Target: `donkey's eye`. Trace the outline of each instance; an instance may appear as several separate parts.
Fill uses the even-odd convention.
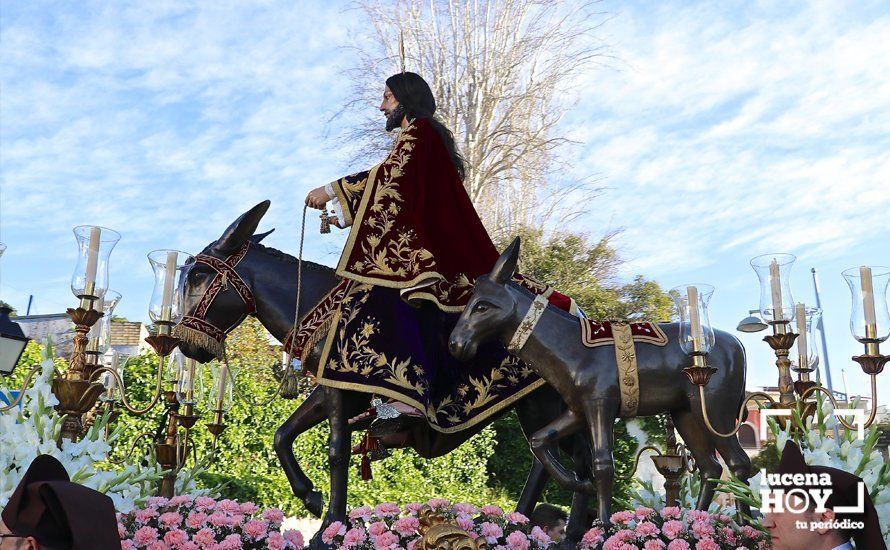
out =
[[[489,305],[485,303],[481,302],[478,303],[473,306],[473,311],[476,312],[481,313],[486,311],[489,309]]]

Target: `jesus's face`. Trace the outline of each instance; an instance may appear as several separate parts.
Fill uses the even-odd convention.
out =
[[[400,104],[388,87],[386,87],[383,96],[383,100],[379,108],[379,110],[383,113],[385,117],[389,117],[397,106]]]

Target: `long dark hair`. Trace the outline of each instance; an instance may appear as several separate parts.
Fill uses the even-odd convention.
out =
[[[406,111],[406,115],[409,119],[422,118],[428,119],[441,139],[461,180],[465,178],[466,172],[464,159],[458,150],[452,132],[435,117],[436,103],[431,89],[425,80],[418,74],[411,72],[406,72],[393,75],[386,80],[386,85]]]

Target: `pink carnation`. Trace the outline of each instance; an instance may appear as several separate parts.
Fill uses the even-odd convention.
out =
[[[621,511],[611,514],[610,520],[613,524],[617,524],[621,525],[626,524],[635,518],[635,513],[628,511]]]
[[[152,496],[147,499],[148,506],[155,507],[161,507],[167,505],[169,501],[167,498],[159,496]]]
[[[423,504],[419,503],[409,503],[404,506],[404,507],[406,511],[413,515],[416,515],[423,506]]]
[[[379,517],[385,517],[398,516],[401,511],[398,505],[394,503],[381,503],[375,507],[374,512]]]
[[[710,515],[708,512],[700,510],[689,510],[686,515],[687,521],[710,521]]]
[[[304,539],[302,535],[299,531],[295,530],[286,530],[283,534],[286,541],[296,548],[302,549],[304,545]]]
[[[155,528],[147,526],[143,526],[134,533],[133,540],[138,546],[144,546],[158,539],[158,532]]]
[[[645,537],[657,535],[660,532],[658,527],[652,522],[648,521],[640,521],[636,526],[635,531],[637,536],[641,537]]]
[[[191,529],[196,529],[202,527],[205,523],[207,519],[207,515],[203,512],[195,511],[188,515],[185,522],[187,527]]]
[[[204,511],[214,507],[216,505],[216,501],[213,498],[202,496],[195,498],[195,505],[196,509],[200,511]]]
[[[634,513],[638,519],[644,519],[649,517],[655,514],[655,510],[644,506],[640,506],[635,509]]]
[[[537,541],[546,546],[552,543],[552,540],[546,532],[544,532],[542,528],[538,526],[534,526],[530,532],[530,536]],[[595,531],[598,529],[591,529],[585,536],[585,537],[593,531]],[[599,530],[599,535],[602,535],[602,530]]]
[[[268,537],[267,537],[265,542],[267,550],[285,550],[286,542],[283,536],[280,532],[274,531],[269,533]]]
[[[146,550],[169,550],[169,548],[162,540],[157,540],[150,543],[146,548]]]
[[[491,522],[483,522],[480,526],[480,533],[483,538],[484,536],[489,544],[495,544],[499,538],[503,536],[503,529],[498,525]]]
[[[158,519],[159,523],[168,528],[172,528],[180,526],[182,523],[183,519],[181,515],[175,512],[168,512],[161,514]]]
[[[223,499],[218,504],[218,509],[230,514],[240,513],[240,505],[236,501],[228,499]]]
[[[666,544],[662,540],[658,539],[652,539],[647,541],[646,541],[643,547],[643,550],[662,550],[666,548]]]
[[[232,522],[231,518],[222,512],[214,512],[206,519],[210,524],[216,527],[230,526]]]
[[[695,546],[696,550],[720,550],[720,545],[711,539],[706,539],[697,542]]]
[[[334,540],[335,537],[344,535],[346,532],[346,527],[343,523],[339,521],[335,521],[328,526],[323,532],[321,537],[323,542],[327,544],[331,544]]]
[[[126,539],[121,541],[121,550],[137,550],[137,547],[134,542],[130,539]]]
[[[505,519],[510,523],[521,525],[523,525],[529,522],[529,518],[526,516],[518,512],[513,512],[506,514]]]
[[[473,520],[467,517],[463,516],[459,516],[455,520],[458,526],[465,531],[472,532],[474,528],[474,524]]]
[[[690,550],[689,544],[685,541],[681,539],[671,541],[668,545],[667,550]]]
[[[735,533],[732,528],[728,527],[723,527],[721,530],[725,539],[727,543],[735,545],[737,541]]]
[[[399,519],[393,523],[393,530],[403,537],[414,535],[420,527],[420,523],[418,518],[412,517],[404,517]]]
[[[708,538],[712,537],[716,532],[711,524],[704,521],[696,521],[691,525],[691,530],[697,539]]]
[[[202,528],[194,534],[193,541],[201,547],[211,546],[210,545],[216,542],[215,536],[213,530],[209,528]]]
[[[240,535],[234,533],[225,537],[218,547],[221,550],[237,550],[242,548],[242,543]]]
[[[189,538],[187,533],[185,531],[178,529],[174,529],[169,531],[164,535],[163,539],[166,544],[173,547],[177,547],[187,542]]]
[[[594,547],[601,543],[603,539],[604,530],[600,528],[597,527],[589,529],[582,538],[581,543],[582,547]],[[535,528],[540,530],[539,526]],[[534,531],[533,534],[534,537]]]
[[[127,535],[127,531],[123,524],[122,525],[119,521],[117,524],[118,534],[120,539],[125,539]]]
[[[259,509],[259,508],[255,503],[251,502],[244,502],[239,505],[239,510],[241,514],[248,515],[252,515],[256,513]]]
[[[348,548],[361,545],[367,538],[367,534],[363,528],[352,528],[345,533],[343,541],[343,547]]]
[[[491,516],[500,517],[504,516],[504,511],[500,507],[492,505],[486,505],[482,506],[480,510],[482,514]]]
[[[660,512],[661,517],[666,519],[670,518],[679,519],[681,516],[681,509],[675,506],[673,507],[667,507],[663,508]]]
[[[187,541],[185,542],[179,546],[179,550],[203,550],[197,544],[191,541]]]
[[[150,508],[146,508],[144,509],[136,510],[134,514],[137,523],[141,523],[143,524],[148,522],[152,519],[158,516],[157,510]]]
[[[348,517],[352,520],[361,519],[365,521],[369,521],[371,517],[372,509],[368,506],[362,506],[354,509],[349,512]]]
[[[388,531],[375,538],[374,542],[374,547],[378,550],[386,550],[399,548],[399,537],[394,532]]]
[[[662,533],[670,540],[676,539],[685,529],[685,525],[683,522],[675,520],[667,520],[662,526]]]
[[[255,540],[262,540],[268,533],[269,528],[267,522],[260,520],[251,520],[243,525],[243,532]]]
[[[263,511],[262,518],[267,521],[274,524],[279,524],[283,521],[284,517],[284,513],[279,509],[275,508],[271,508]]]
[[[237,513],[230,516],[229,519],[230,523],[228,524],[231,526],[236,527],[242,524],[245,518],[245,516],[239,513]]]
[[[432,498],[426,503],[433,509],[441,509],[446,508],[450,505],[450,501],[446,499],[440,498]]]
[[[515,531],[506,537],[506,542],[508,547],[512,550],[528,550],[530,545],[528,539],[525,534],[519,531]]]
[[[388,530],[388,526],[382,521],[377,522],[373,523],[368,527],[368,531],[371,536],[374,537],[378,536]]]
[[[472,515],[477,513],[477,508],[469,503],[456,503],[453,508],[456,514],[461,515]]]
[[[744,536],[750,538],[755,538],[755,539],[760,537],[760,531],[754,528],[749,525],[741,526],[741,531]]]
[[[188,495],[180,495],[172,497],[169,501],[169,505],[176,507],[190,504],[192,501],[192,497]]]

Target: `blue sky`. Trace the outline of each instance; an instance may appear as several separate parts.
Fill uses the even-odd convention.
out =
[[[68,289],[75,251],[72,226],[97,223],[118,230],[124,236],[112,256],[111,286],[123,294],[119,313],[144,320],[151,291],[151,273],[144,254],[159,247],[198,251],[244,210],[267,197],[274,203],[262,227],[278,229],[266,242],[296,253],[300,205],[307,190],[353,170],[339,132],[358,119],[330,119],[347,98],[349,84],[342,72],[354,66],[366,21],[346,4],[319,2],[189,3],[176,1],[47,3],[2,1],[0,55],[0,238],[9,248],[0,262],[0,296],[23,312],[29,294],[35,295],[34,313],[59,312],[75,303]],[[758,299],[757,282],[747,260],[765,252],[791,252],[799,257],[792,279],[795,300],[812,302],[809,268],[819,269],[836,388],[842,390],[840,370],[846,367],[851,388],[865,388],[865,378],[848,357],[861,351],[849,334],[849,294],[839,272],[861,264],[890,265],[890,59],[885,42],[890,33],[890,11],[883,2],[698,2],[633,3],[606,1],[599,5],[606,20],[596,37],[609,45],[611,57],[577,81],[569,98],[577,102],[562,124],[579,145],[565,152],[577,177],[598,176],[607,188],[576,227],[595,236],[619,227],[624,229],[617,242],[626,261],[620,276],[628,279],[638,272],[668,287],[702,281],[718,288],[712,301],[712,324],[730,330]],[[775,368],[761,336],[740,335],[748,350],[750,385],[775,384]],[[305,257],[333,265],[345,235],[317,236],[313,217]],[[890,393],[890,379],[881,381],[882,403]]]

